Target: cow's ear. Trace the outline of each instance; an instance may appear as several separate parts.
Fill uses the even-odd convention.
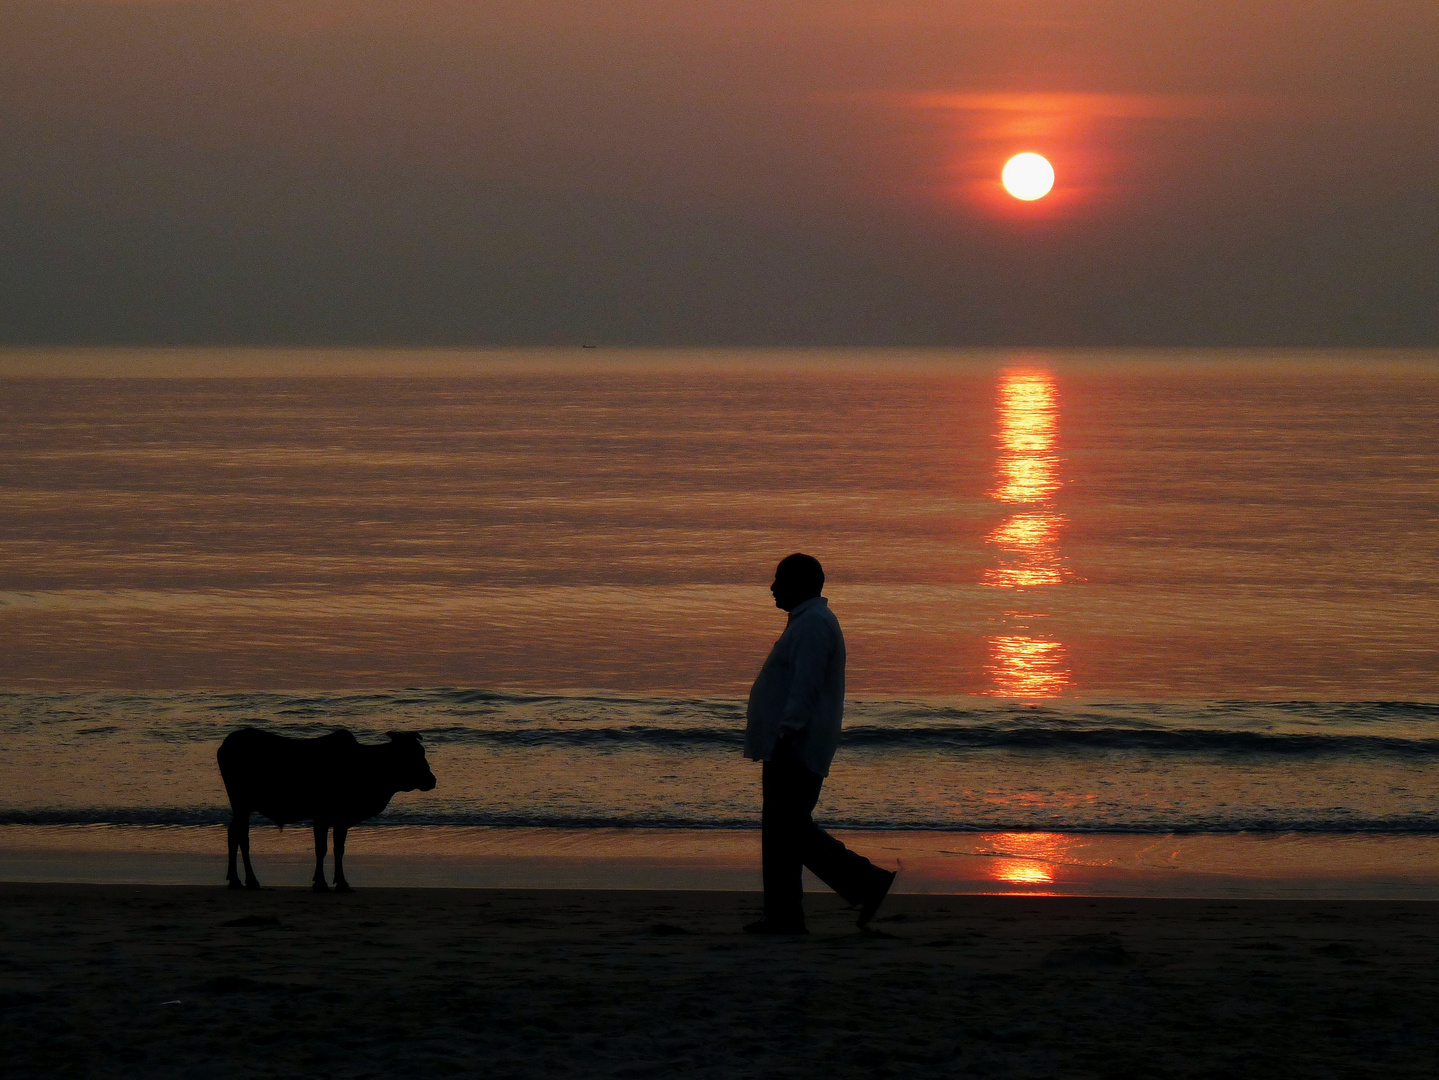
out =
[[[420,734],[414,732],[390,731],[387,734],[391,741],[401,741],[410,740],[418,744],[421,740]]]

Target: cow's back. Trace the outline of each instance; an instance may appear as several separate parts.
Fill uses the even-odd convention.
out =
[[[352,764],[359,745],[352,734],[342,729],[314,739],[294,739],[247,726],[228,735],[217,752],[217,760],[232,808],[238,812],[256,811],[279,825],[314,818],[318,809],[330,805],[336,798],[336,788]]]

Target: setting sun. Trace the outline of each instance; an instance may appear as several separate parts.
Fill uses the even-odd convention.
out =
[[[1011,196],[1024,201],[1034,201],[1047,195],[1053,187],[1055,179],[1054,169],[1048,160],[1039,154],[1027,152],[1013,156],[1004,166],[1001,176],[1002,184]]]

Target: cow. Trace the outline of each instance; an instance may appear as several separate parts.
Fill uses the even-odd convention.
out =
[[[348,730],[340,729],[313,739],[291,738],[247,726],[226,736],[216,756],[233,814],[228,831],[228,888],[260,888],[250,859],[249,838],[250,814],[256,811],[279,826],[306,820],[313,821],[316,857],[313,891],[328,892],[324,872],[328,829],[334,828],[334,891],[352,892],[343,872],[343,855],[348,828],[383,811],[397,790],[434,790],[437,782],[428,765],[418,733],[390,732],[388,744],[371,746],[361,745]],[[243,857],[245,876],[243,886],[236,867],[237,848]]]

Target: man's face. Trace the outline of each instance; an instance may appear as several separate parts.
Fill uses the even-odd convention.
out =
[[[776,606],[782,610],[788,612],[794,609],[799,603],[808,598],[797,585],[793,577],[781,573],[777,571],[770,590],[774,597]]]

